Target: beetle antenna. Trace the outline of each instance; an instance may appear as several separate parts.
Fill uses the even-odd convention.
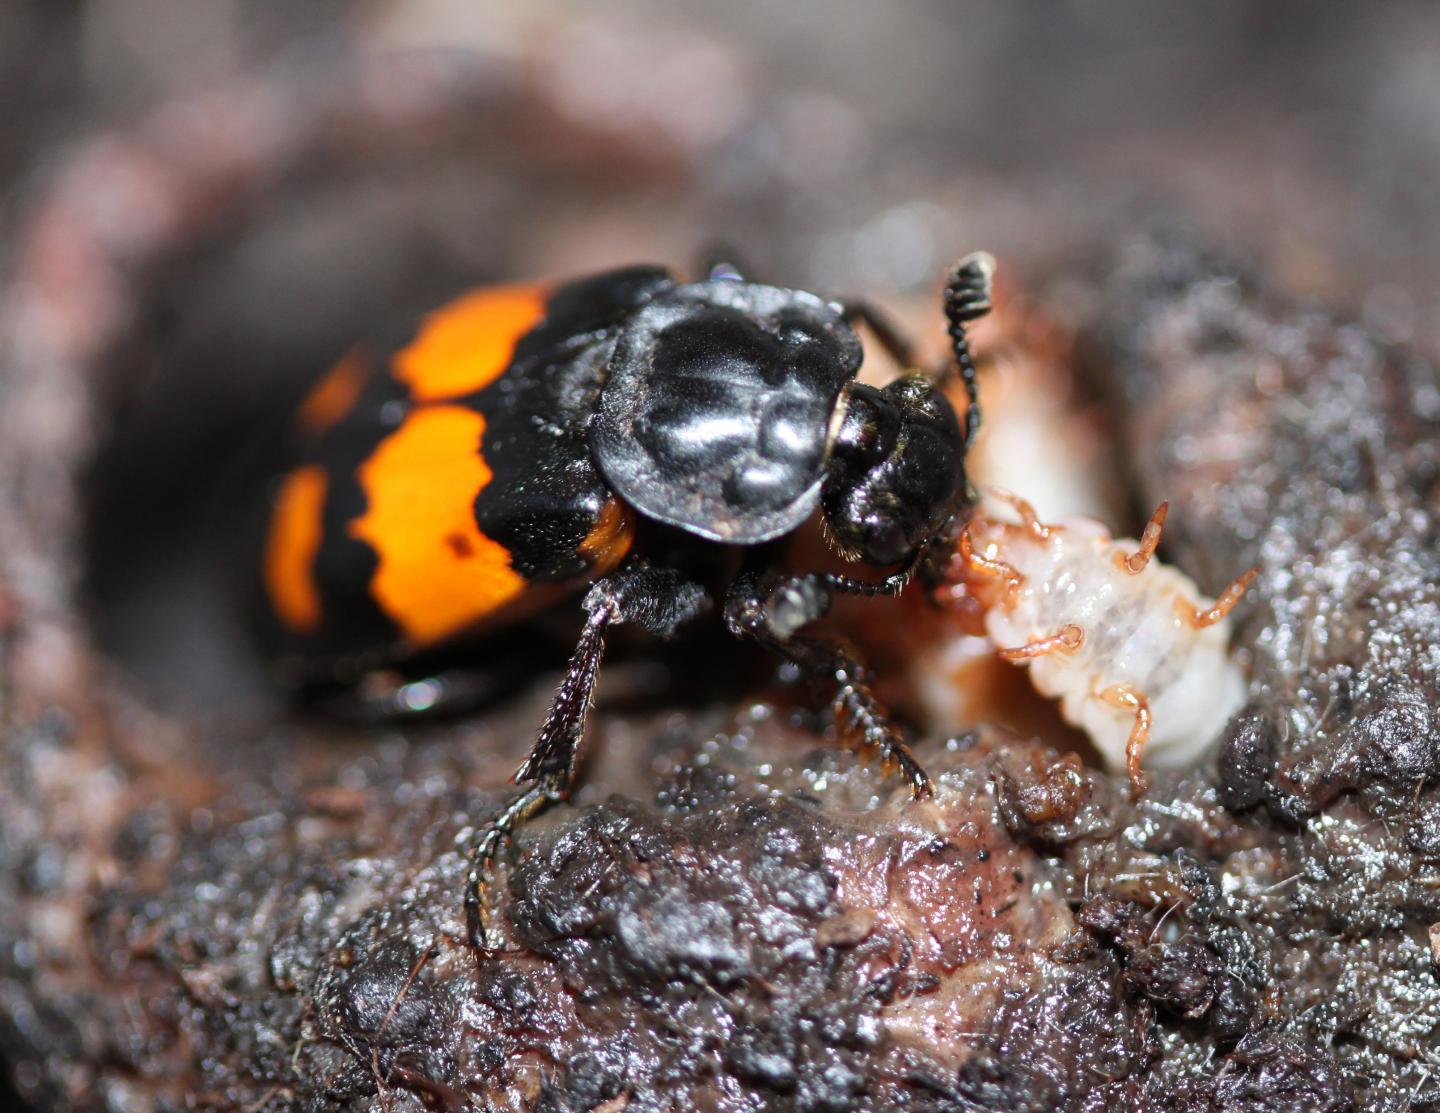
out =
[[[980,421],[976,369],[971,355],[965,325],[986,315],[991,309],[992,283],[996,264],[993,256],[985,252],[975,252],[963,258],[952,271],[944,291],[944,306],[955,364],[965,385],[969,401],[966,417],[965,443],[968,447],[976,432]]]

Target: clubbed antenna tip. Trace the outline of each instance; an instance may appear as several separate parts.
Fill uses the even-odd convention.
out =
[[[980,421],[975,367],[970,352],[965,326],[991,310],[993,277],[996,266],[994,257],[983,251],[967,255],[955,267],[945,288],[944,301],[954,359],[967,391],[969,402],[966,418],[966,445],[972,441]]]

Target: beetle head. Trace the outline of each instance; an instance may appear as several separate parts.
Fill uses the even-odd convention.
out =
[[[879,389],[860,383],[853,384],[839,412],[821,491],[821,500],[828,531],[845,555],[879,566],[903,560],[944,527],[967,490],[964,470],[965,440],[954,410],[943,394],[923,376],[908,376]]]

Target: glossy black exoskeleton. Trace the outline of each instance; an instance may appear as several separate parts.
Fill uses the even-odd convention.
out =
[[[926,556],[952,545],[957,521],[970,501],[963,459],[978,422],[975,377],[964,326],[989,311],[993,260],[977,253],[957,265],[944,292],[953,361],[929,373],[912,370],[882,388],[856,381],[863,351],[853,326],[863,322],[902,368],[914,369],[913,351],[887,320],[862,303],[831,303],[812,294],[723,278],[662,288],[617,328],[588,432],[593,460],[611,491],[641,516],[715,542],[752,547],[757,555],[733,582],[723,605],[731,632],[767,644],[833,690],[836,715],[857,739],[903,771],[917,797],[929,792],[929,780],[872,691],[863,665],[838,643],[805,636],[801,629],[828,612],[834,593],[898,594]],[[634,552],[622,567],[594,584],[584,599],[588,622],[533,750],[515,778],[528,787],[483,833],[476,847],[465,901],[472,946],[483,945],[483,883],[498,848],[519,823],[570,792],[577,751],[608,625],[631,621],[666,636],[709,604],[705,593],[679,569],[652,566]],[[794,531],[819,508],[826,534],[845,558],[871,566],[899,566],[882,579],[860,579],[826,573],[783,573],[766,566],[772,541]],[[962,421],[942,390],[945,378],[960,373],[970,401]]]
[[[849,650],[802,630],[827,612],[835,593],[897,594],[928,555],[944,558],[970,499],[963,461],[979,415],[964,325],[988,311],[993,260],[975,254],[956,267],[945,290],[953,360],[925,374],[900,334],[870,307],[746,281],[717,269],[705,280],[682,285],[658,268],[632,267],[563,285],[477,289],[434,311],[401,346],[356,348],[316,387],[297,415],[303,452],[278,488],[263,558],[270,607],[284,647],[275,658],[299,675],[354,677],[377,664],[445,653],[454,640],[510,623],[563,590],[588,583],[583,631],[533,749],[515,777],[525,787],[477,839],[465,899],[471,944],[483,944],[483,887],[499,848],[521,822],[569,793],[608,627],[629,622],[666,637],[711,604],[692,555],[709,544],[735,547],[742,565],[723,597],[724,620],[735,635],[768,644],[829,690],[842,727],[903,772],[917,796],[930,786]],[[880,579],[778,570],[776,545],[818,512],[830,541],[847,561],[893,569]],[[906,372],[883,388],[859,382],[862,323]],[[957,370],[969,394],[969,409],[958,418],[942,388]]]

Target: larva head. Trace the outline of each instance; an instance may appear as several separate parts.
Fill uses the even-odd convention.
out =
[[[842,404],[828,454],[821,495],[826,525],[835,542],[847,555],[878,566],[902,561],[941,530],[950,519],[965,496],[965,438],[953,408],[942,393],[925,377],[910,375],[879,389],[860,383],[853,384]]]

